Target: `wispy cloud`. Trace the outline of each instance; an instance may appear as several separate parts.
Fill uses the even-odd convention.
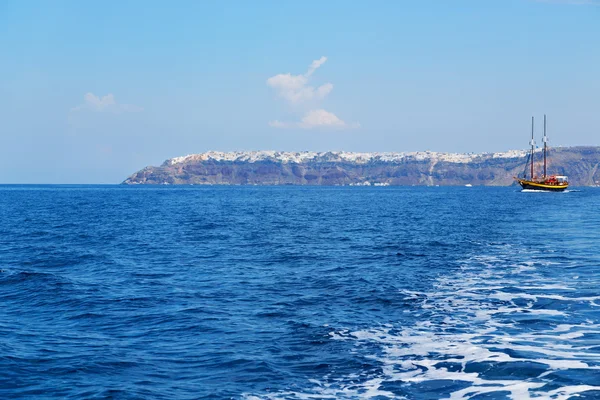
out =
[[[135,105],[117,103],[112,93],[101,97],[97,96],[90,92],[84,95],[84,102],[76,107],[71,108],[70,112],[76,112],[85,110],[95,112],[107,112],[114,113],[135,112],[139,112],[143,111],[143,108]]]
[[[327,57],[323,56],[320,59],[316,60],[313,61],[309,67],[309,68],[306,74],[304,74],[308,77],[312,75],[319,67],[327,61]]]
[[[324,56],[312,62],[304,74],[296,75],[292,75],[291,73],[279,74],[267,79],[267,85],[276,90],[278,96],[286,101],[293,107],[298,108],[301,104],[308,103],[314,106],[316,102],[323,100],[333,89],[333,84],[328,82],[317,87],[309,85],[309,81],[312,75],[327,61],[327,57]],[[359,123],[348,124],[333,113],[326,110],[322,109],[314,109],[306,112],[300,122],[283,122],[278,120],[270,121],[269,126],[276,128],[301,128],[306,129],[319,128],[340,128],[359,127]]]
[[[323,64],[327,61],[327,57],[323,56],[318,60],[313,61],[309,67],[308,71],[304,74],[298,75],[292,75],[291,73],[279,74],[269,78],[266,84],[276,90],[279,96],[293,104],[315,99],[321,99],[325,97],[332,91],[333,87],[332,83],[326,83],[316,88],[308,85],[310,76]]]

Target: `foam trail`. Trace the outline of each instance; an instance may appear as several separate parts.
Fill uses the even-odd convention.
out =
[[[311,389],[300,392],[276,393],[265,397],[314,399],[330,396],[338,398],[368,398],[377,397],[398,398],[402,395],[384,390],[385,382],[402,382],[406,392],[410,393],[412,385],[428,385],[440,387],[450,382],[448,391],[438,392],[441,398],[462,399],[505,393],[512,399],[566,399],[591,391],[600,391],[600,384],[588,376],[600,376],[600,341],[591,339],[600,335],[600,327],[594,307],[600,296],[578,295],[579,291],[569,280],[546,272],[553,264],[536,261],[522,262],[519,258],[535,256],[531,251],[521,251],[510,246],[491,247],[491,254],[468,257],[455,275],[439,277],[432,290],[423,292],[404,290],[398,294],[416,304],[413,313],[420,321],[411,326],[379,326],[363,330],[335,330],[330,333],[331,340],[353,341],[358,349],[364,349],[366,357],[376,360],[381,364],[381,372],[360,382],[348,378],[328,379]],[[581,384],[562,385],[555,375],[565,371],[577,371],[582,377]],[[373,353],[373,345],[380,350]]]

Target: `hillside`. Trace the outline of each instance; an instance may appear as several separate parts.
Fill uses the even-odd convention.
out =
[[[255,152],[210,152],[169,159],[158,167],[146,167],[127,178],[123,184],[182,184],[249,185],[461,185],[467,184],[504,186],[513,184],[513,176],[522,174],[528,153],[524,151],[512,151],[500,153],[466,154],[428,152],[393,153],[309,152],[290,152],[259,151]],[[600,147],[565,147],[552,149],[549,173],[569,175],[572,186],[600,185]]]

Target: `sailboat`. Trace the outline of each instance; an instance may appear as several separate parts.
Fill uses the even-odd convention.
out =
[[[541,177],[535,176],[534,165],[535,146],[534,131],[534,118],[532,117],[532,132],[530,144],[531,146],[531,151],[529,155],[528,160],[525,166],[525,170],[522,177],[515,177],[514,179],[520,184],[523,189],[541,191],[554,191],[561,192],[568,188],[568,177],[561,175],[547,175],[548,144],[548,138],[546,134],[546,115],[544,115],[543,158],[543,173]],[[529,177],[527,176],[528,168],[530,173]]]

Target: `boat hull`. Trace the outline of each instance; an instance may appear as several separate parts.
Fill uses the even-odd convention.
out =
[[[528,190],[547,191],[558,192],[562,192],[568,188],[568,184],[556,185],[550,185],[540,182],[530,181],[521,179],[517,179],[518,183],[520,184],[522,188]]]

